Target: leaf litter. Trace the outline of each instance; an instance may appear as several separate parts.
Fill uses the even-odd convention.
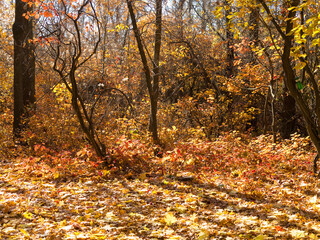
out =
[[[0,167],[0,239],[202,239],[318,239],[320,235],[320,202],[319,181],[312,175],[310,160],[314,155],[301,138],[296,146],[297,139],[276,145],[270,143],[269,138],[251,139],[249,144],[234,136],[231,142],[228,136],[211,143],[180,143],[175,146],[176,150],[169,151],[161,158],[152,158],[152,166],[145,169],[141,168],[141,172],[119,171],[111,171],[91,165],[87,165],[87,171],[71,169],[70,173],[65,169],[57,175],[55,169],[45,168],[25,168],[26,160],[17,158],[8,163],[2,161]],[[81,165],[81,159],[76,160]]]

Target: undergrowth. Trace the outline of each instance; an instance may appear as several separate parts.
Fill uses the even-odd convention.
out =
[[[194,174],[200,179],[204,176],[224,175],[248,180],[273,181],[283,178],[285,174],[308,175],[312,176],[312,160],[315,153],[309,138],[293,135],[291,139],[276,143],[272,143],[272,136],[264,135],[253,137],[248,134],[242,134],[236,131],[227,133],[211,142],[199,140],[184,142],[177,142],[167,150],[157,156],[150,142],[141,140],[129,139],[124,136],[119,137],[116,141],[109,145],[107,158],[110,165],[106,166],[104,159],[98,159],[88,145],[76,151],[64,151],[58,152],[40,144],[33,146],[32,156],[25,156],[18,158],[20,168],[29,174],[40,177],[53,178],[63,178],[74,177],[85,174],[94,175],[98,177],[105,177],[119,175],[134,177],[142,173],[159,174],[167,176],[172,176],[186,172]]]

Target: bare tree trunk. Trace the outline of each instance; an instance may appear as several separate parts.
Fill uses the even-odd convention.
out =
[[[150,114],[150,120],[149,129],[152,134],[153,139],[154,143],[159,144],[159,140],[157,128],[157,107],[159,91],[159,81],[160,73],[159,68],[160,56],[161,42],[162,20],[162,0],[156,0],[156,23],[155,42],[154,53],[153,66],[153,70],[154,76],[151,75],[151,71],[148,63],[145,51],[138,27],[131,0],[127,0],[127,4],[131,19],[135,36],[137,43],[146,78],[147,87],[149,92],[150,98],[151,107]]]
[[[153,72],[154,73],[153,80],[153,94],[151,98],[151,106],[150,127],[150,131],[152,132],[155,143],[159,143],[157,128],[157,115],[159,90],[160,68],[159,69],[160,59],[161,42],[162,28],[162,0],[156,0],[156,21],[155,44],[154,51]]]
[[[178,32],[180,39],[183,39],[184,37],[184,29],[183,24],[184,26],[183,17],[183,13],[184,5],[186,1],[187,0],[179,0],[177,10],[177,23],[179,27],[179,32]]]
[[[251,9],[251,11],[249,17],[249,39],[253,47],[255,47],[258,45],[259,37],[259,13],[260,11],[258,7],[257,6],[253,6]],[[250,51],[250,55],[249,59],[250,63],[254,63],[255,62],[254,53],[253,51]],[[254,2],[255,4],[255,1]]]
[[[201,31],[204,32],[206,31],[207,27],[207,19],[206,15],[208,3],[207,4],[207,0],[202,0],[202,10],[203,12],[201,20]]]
[[[248,29],[249,29],[248,33],[249,41],[251,48],[253,48],[257,47],[259,40],[259,9],[257,6],[253,5],[250,9],[251,11],[249,17],[249,25]],[[247,90],[246,91],[249,96],[251,96],[251,104],[249,104],[249,108],[257,108],[259,104],[258,103],[260,95],[250,90],[251,85],[249,79],[245,79],[245,85]],[[259,114],[256,112],[252,114],[252,119],[247,122],[246,129],[250,129],[254,131],[258,131],[258,118]],[[254,53],[255,52],[251,49],[250,50],[247,57],[248,57],[247,63],[253,65],[257,63]],[[256,4],[255,0],[252,4]]]
[[[232,76],[234,73],[234,48],[233,50],[234,35],[231,29],[231,19],[229,19],[229,17],[231,14],[231,8],[230,4],[228,0],[224,0],[225,8],[226,8],[225,12],[226,32],[226,44],[227,60],[226,58],[227,64],[226,75],[228,78]]]
[[[21,137],[21,133],[27,126],[27,120],[31,115],[33,107],[34,109],[35,97],[35,63],[34,46],[32,42],[33,36],[33,24],[31,19],[28,20],[22,15],[32,10],[30,6],[27,3],[20,0],[16,0],[15,11],[15,21],[12,28],[14,40],[14,119],[13,128],[14,136],[17,138]]]
[[[294,97],[291,96],[288,92],[288,90],[286,86],[284,86],[283,91],[282,108],[281,119],[281,123],[280,134],[283,139],[289,139],[292,133],[293,134],[296,130],[296,103]]]

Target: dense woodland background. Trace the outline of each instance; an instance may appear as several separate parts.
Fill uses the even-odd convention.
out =
[[[27,36],[33,44],[36,64],[35,82],[36,88],[35,104],[22,113],[30,116],[24,136],[29,145],[41,144],[56,150],[78,148],[85,144],[76,115],[72,108],[72,91],[78,90],[76,97],[90,117],[97,136],[104,145],[123,135],[128,138],[147,139],[148,133],[150,105],[157,101],[157,135],[152,137],[162,146],[167,147],[178,141],[187,141],[194,138],[210,141],[224,133],[232,131],[249,132],[255,135],[272,134],[277,138],[288,139],[295,131],[304,136],[308,134],[301,112],[285,81],[287,77],[284,61],[288,60],[294,75],[294,86],[310,110],[310,117],[317,116],[313,109],[317,104],[317,91],[312,84],[318,82],[318,33],[317,16],[318,4],[314,2],[302,3],[275,1],[240,2],[224,1],[160,1],[158,24],[156,20],[156,5],[152,2],[98,1],[68,2],[22,1],[22,5],[29,6],[22,15],[29,22],[33,21],[33,36]],[[11,141],[13,70],[13,44],[11,28],[14,20],[13,5],[8,2],[3,5],[2,13],[4,17],[1,26],[1,59],[2,135],[9,145]],[[133,14],[146,63],[141,62],[141,53],[135,37],[128,8],[129,3],[135,7]],[[294,14],[294,18],[290,19],[293,25],[288,36],[294,36],[288,59],[284,59],[286,43],[285,36],[289,23],[287,14]],[[28,61],[21,58],[20,62]]]
[[[187,239],[241,239],[296,238],[317,239],[320,233],[317,169],[317,154],[320,150],[320,81],[319,63],[320,27],[319,2],[314,0],[155,0],[151,1],[135,0],[18,0],[14,3],[5,0],[0,7],[0,132],[1,187],[5,187],[0,205],[2,226],[0,236],[41,237],[52,239],[122,239]],[[36,203],[44,192],[50,195],[42,204]],[[25,200],[24,195],[30,193],[35,202]],[[70,212],[58,210],[62,206],[67,206]],[[146,211],[142,205],[152,206]],[[24,226],[18,224],[22,217]],[[101,201],[113,208],[105,207]]]

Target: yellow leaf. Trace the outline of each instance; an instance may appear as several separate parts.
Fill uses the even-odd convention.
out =
[[[184,206],[177,203],[175,205],[175,210],[180,213],[183,213],[187,211],[187,207]]]
[[[205,240],[210,239],[210,234],[207,230],[203,230],[199,233],[198,240]]]
[[[170,213],[166,213],[164,220],[167,225],[170,226],[177,222],[177,220],[175,216],[171,213],[169,212]]]
[[[255,238],[253,239],[256,240],[264,240],[265,238],[265,236],[263,235],[259,235]]]
[[[60,227],[68,225],[67,224],[67,222],[64,218],[64,220],[59,222],[59,225]]]
[[[25,237],[30,238],[30,236],[27,231],[26,231],[23,229],[19,229],[21,233],[22,232],[25,236]]]
[[[318,239],[315,234],[314,235],[313,233],[309,235],[309,239]]]
[[[33,218],[32,213],[26,212],[24,212],[23,215],[26,219],[30,219],[31,220]]]
[[[110,171],[106,170],[102,170],[103,176],[109,175],[110,173]]]
[[[304,68],[306,65],[306,63],[304,62],[300,62],[296,65],[295,65],[294,69],[296,70],[300,70]]]
[[[169,182],[165,180],[163,180],[163,183],[167,185],[168,183],[169,185]]]
[[[93,235],[94,239],[97,239],[102,240],[107,239],[107,235],[106,237],[105,234],[98,234],[100,233],[96,234]]]
[[[317,38],[317,39],[312,40],[312,45],[315,46],[320,44],[320,39]]]
[[[56,179],[59,178],[60,175],[59,172],[55,172],[54,175],[55,180]]]

